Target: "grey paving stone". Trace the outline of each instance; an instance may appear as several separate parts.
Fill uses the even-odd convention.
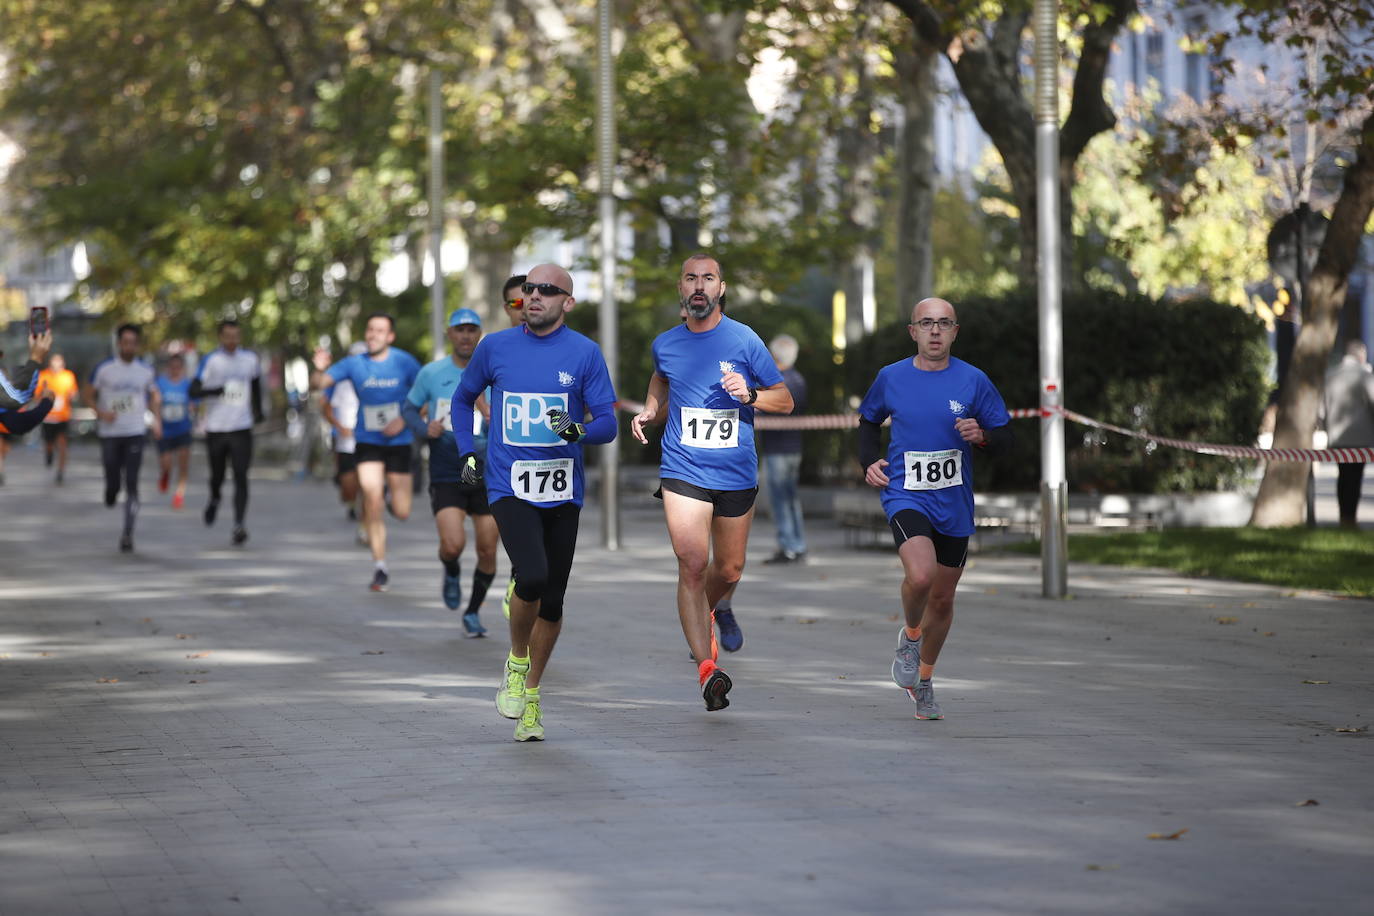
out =
[[[729,711],[705,714],[673,609],[674,566],[659,514],[627,509],[624,551],[600,550],[595,506],[586,510],[564,635],[544,685],[548,742],[518,746],[492,704],[505,650],[496,592],[483,611],[494,638],[468,641],[438,599],[432,527],[421,505],[408,525],[391,525],[393,591],[368,593],[366,562],[328,487],[255,478],[247,547],[230,550],[227,533],[148,494],[134,556],[114,552],[116,516],[95,511],[99,488],[89,449],[79,449],[66,488],[50,489],[31,454],[14,453],[0,500],[5,571],[0,583],[0,860],[0,914],[256,914],[761,913],[1097,914],[1359,912],[1374,890],[1374,798],[1369,731],[1373,692],[1371,603],[1137,570],[1071,567],[1072,601],[1044,602],[1033,558],[975,556],[961,586],[956,625],[935,678],[947,720],[915,722],[912,703],[888,682],[900,572],[890,551],[850,551],[818,521],[808,532],[815,563],[799,568],[750,567],[735,602],[747,647],[722,661],[738,683]],[[772,532],[760,521],[752,545],[756,560],[772,551]]]

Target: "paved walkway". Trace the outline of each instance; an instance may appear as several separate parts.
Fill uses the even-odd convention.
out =
[[[1072,601],[1042,601],[1033,559],[975,557],[964,579],[956,627],[936,675],[947,720],[921,723],[886,674],[895,640],[897,566],[890,550],[844,551],[838,534],[813,525],[811,566],[751,568],[736,600],[748,643],[727,665],[737,685],[729,711],[705,713],[672,605],[674,573],[660,519],[649,507],[627,510],[625,550],[601,551],[595,511],[586,513],[564,637],[545,683],[547,742],[517,745],[491,702],[506,646],[502,639],[464,640],[455,615],[442,608],[427,504],[405,525],[392,523],[393,591],[368,593],[369,564],[326,485],[256,479],[246,548],[228,547],[228,525],[201,525],[202,482],[182,514],[149,491],[135,556],[115,552],[120,513],[100,507],[93,452],[83,449],[64,489],[53,489],[30,451],[14,454],[0,496],[0,747],[0,912],[7,914],[634,914],[738,913],[1135,914],[1369,912],[1374,885],[1374,683],[1372,603],[1115,568],[1071,567]],[[772,552],[767,522],[755,530],[754,556]],[[484,613],[499,634],[497,595]]]

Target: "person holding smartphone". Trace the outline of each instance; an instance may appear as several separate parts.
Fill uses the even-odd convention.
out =
[[[37,384],[37,375],[52,343],[51,333],[45,328],[41,334],[29,334],[29,360],[10,377],[0,368],[0,485],[4,485],[4,462],[12,443],[44,420],[54,403],[51,398],[44,398],[32,409],[22,410],[34,397]]]

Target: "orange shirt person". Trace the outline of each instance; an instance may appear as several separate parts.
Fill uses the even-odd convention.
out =
[[[45,450],[45,464],[51,466],[56,462],[55,483],[59,485],[63,483],[68,454],[70,421],[72,417],[72,407],[79,394],[79,386],[75,374],[66,368],[64,357],[59,352],[50,355],[49,366],[39,373],[36,390],[37,397],[52,396],[53,407],[43,421],[43,438]]]

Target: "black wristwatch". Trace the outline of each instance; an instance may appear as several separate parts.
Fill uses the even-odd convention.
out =
[[[758,389],[754,387],[748,387],[749,396],[747,400],[742,403],[746,406],[752,405],[758,400]]]

